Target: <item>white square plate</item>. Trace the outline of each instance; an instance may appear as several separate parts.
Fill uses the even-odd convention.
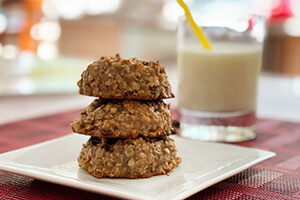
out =
[[[0,155],[0,169],[11,172],[35,178],[41,180],[85,190],[107,195],[132,199],[183,199],[236,174],[268,158],[275,156],[275,153],[267,151],[242,147],[233,145],[214,143],[209,143],[185,139],[177,136],[172,136],[175,140],[178,151],[178,155],[182,157],[182,163],[178,166],[168,175],[162,175],[144,179],[98,179],[91,176],[84,170],[78,167],[77,159],[83,143],[87,141],[89,137],[85,136],[72,134],[57,139],[5,153]]]

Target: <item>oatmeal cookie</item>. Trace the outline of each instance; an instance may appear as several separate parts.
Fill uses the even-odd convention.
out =
[[[148,100],[170,98],[174,97],[171,91],[171,87],[166,74],[164,67],[157,62],[152,62],[142,61],[134,58],[128,59],[122,59],[117,53],[116,57],[102,57],[88,66],[86,70],[82,73],[81,78],[77,84],[80,87],[79,94],[97,97],[104,99],[125,99]]]
[[[177,151],[175,147],[174,140],[168,137],[158,138],[147,138],[125,139],[111,138],[107,139],[91,137],[87,143],[83,145],[83,147],[78,158],[79,166],[88,171],[92,175],[99,178],[103,178],[107,177],[114,178],[147,178],[155,175],[166,174],[176,167],[181,162],[181,158],[176,155]]]
[[[76,119],[71,125],[72,130],[76,133],[89,135],[97,137],[110,138],[136,138],[140,136],[147,137],[160,137],[170,135],[172,131],[172,120],[169,105],[164,103],[162,100],[145,101],[129,100],[104,100],[96,99],[82,112],[80,118]]]

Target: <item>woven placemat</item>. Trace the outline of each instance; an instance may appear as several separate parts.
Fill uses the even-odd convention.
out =
[[[283,121],[264,119],[260,119],[257,123],[258,132],[256,140],[238,143],[238,145],[257,148],[276,152],[276,156],[244,171],[232,177],[210,187],[190,197],[189,199],[264,199],[268,200],[281,199],[300,199],[300,124]],[[69,125],[73,120],[79,116],[80,111],[77,110],[69,112],[62,113],[0,125],[1,138],[0,143],[0,153],[5,152],[66,135],[71,132]],[[28,177],[0,171],[0,199],[114,199],[114,198],[79,190],[72,188],[41,181]]]

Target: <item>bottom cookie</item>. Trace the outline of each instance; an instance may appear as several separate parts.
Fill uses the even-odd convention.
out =
[[[83,145],[83,147],[78,158],[79,166],[88,171],[92,175],[99,178],[103,178],[107,177],[114,178],[147,178],[156,175],[166,174],[176,167],[181,162],[181,158],[176,155],[177,151],[174,142],[174,140],[168,137],[158,138],[147,138],[125,139],[106,139],[91,137],[87,143]]]

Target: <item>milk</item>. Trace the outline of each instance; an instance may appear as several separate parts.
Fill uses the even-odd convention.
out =
[[[179,107],[185,109],[197,111],[222,113],[231,112],[250,112],[255,111],[256,105],[258,77],[261,70],[261,66],[262,52],[260,47],[252,46],[249,44],[230,44],[222,43],[213,45],[213,50],[207,50],[202,48],[200,44],[190,45],[186,45],[178,48],[178,79],[179,77],[178,93]]]

